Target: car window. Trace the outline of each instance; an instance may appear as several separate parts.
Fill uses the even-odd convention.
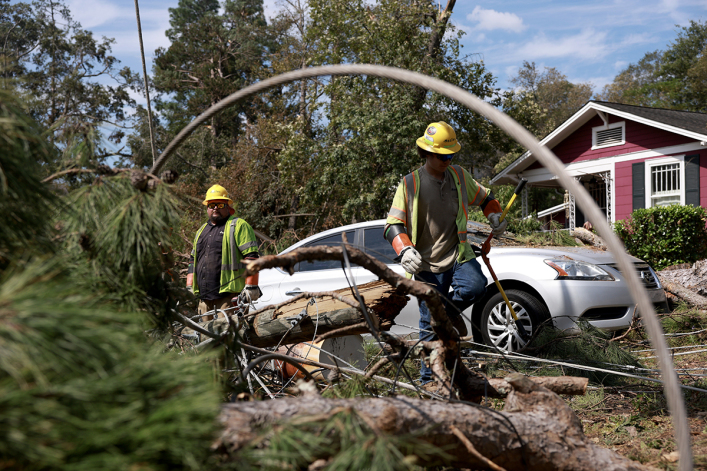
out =
[[[331,269],[341,268],[341,262],[336,260],[318,260],[314,261],[306,261],[296,264],[294,270],[297,271],[307,271]],[[324,246],[339,246],[342,242],[341,232],[336,234],[319,239],[305,245],[305,247]],[[355,230],[346,231],[347,240],[352,244],[354,243]]]
[[[393,264],[397,255],[388,241],[383,238],[383,226],[364,229],[364,238],[365,252],[382,262],[388,264]]]

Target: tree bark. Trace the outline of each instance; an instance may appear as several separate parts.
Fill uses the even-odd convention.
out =
[[[578,238],[583,242],[590,245],[601,248],[605,250],[606,249],[606,245],[601,237],[586,229],[581,227],[576,227],[573,232],[574,237]]]
[[[322,423],[337,410],[351,409],[371,425],[371,433],[394,435],[419,434],[427,441],[445,449],[450,455],[449,462],[441,463],[419,455],[417,465],[428,466],[444,464],[462,468],[491,469],[486,459],[509,471],[513,470],[624,471],[653,469],[630,460],[591,442],[583,433],[581,421],[559,396],[519,374],[513,374],[506,379],[513,389],[507,399],[504,410],[500,412],[463,403],[449,403],[422,400],[401,396],[391,398],[325,399],[312,395],[268,401],[230,403],[223,406],[220,418],[224,428],[213,449],[227,460],[238,460],[238,452],[260,436],[270,424],[285,424],[292,420],[319,419]],[[460,439],[459,433],[463,434],[476,452],[471,452],[468,444]],[[314,456],[311,460],[326,459],[330,456]]]
[[[677,283],[670,281],[664,276],[658,272],[658,277],[664,289],[690,304],[695,306],[703,310],[707,309],[707,298],[706,298],[687,288]]]
[[[439,55],[440,47],[441,42],[446,32],[446,28],[456,2],[456,0],[449,0],[444,10],[435,18],[427,48],[427,52],[423,60],[423,66],[422,73],[429,73],[430,65]],[[423,107],[427,91],[426,89],[419,88],[415,90],[413,97],[413,108],[418,111]]]
[[[292,303],[274,308],[266,308],[256,312],[246,331],[245,337],[250,345],[263,348],[275,346],[279,343],[290,344],[312,340],[315,333],[320,337],[330,332],[347,327],[356,327],[345,331],[345,335],[371,333],[364,317],[352,296],[350,288],[346,288],[333,292],[342,297],[346,295],[351,298],[349,303],[327,295],[316,298],[316,304],[309,305],[311,297],[305,296]],[[375,281],[357,287],[364,299],[369,310],[376,318],[374,322],[382,330],[388,330],[394,324],[393,320],[408,302],[407,297],[398,293],[384,281]],[[293,327],[292,322],[304,311],[304,317]]]

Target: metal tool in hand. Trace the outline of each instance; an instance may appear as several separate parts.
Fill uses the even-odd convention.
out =
[[[515,311],[505,293],[491,265],[487,255],[490,250],[490,242],[493,237],[493,233],[490,233],[487,239],[482,245],[482,257],[491,275],[511,314],[515,323],[521,338],[525,340],[529,339],[530,335],[526,330],[524,325],[520,321]],[[500,218],[498,222],[502,222],[514,201],[522,190],[527,182],[525,179],[521,179]]]

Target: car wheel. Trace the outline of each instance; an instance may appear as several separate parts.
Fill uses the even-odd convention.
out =
[[[513,317],[500,292],[490,298],[483,309],[481,319],[481,328],[483,340],[486,345],[493,346],[504,352],[518,351],[526,345],[527,340],[522,338]],[[534,296],[526,292],[518,290],[507,290],[506,294],[520,322],[528,333],[535,333],[543,325],[547,325],[546,321],[550,318],[549,312],[543,303]]]

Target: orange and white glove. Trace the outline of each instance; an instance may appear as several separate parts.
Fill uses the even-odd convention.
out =
[[[252,303],[259,299],[262,295],[262,291],[260,289],[258,285],[259,278],[259,274],[255,274],[247,277],[246,280],[246,284],[243,293],[248,303]]]

